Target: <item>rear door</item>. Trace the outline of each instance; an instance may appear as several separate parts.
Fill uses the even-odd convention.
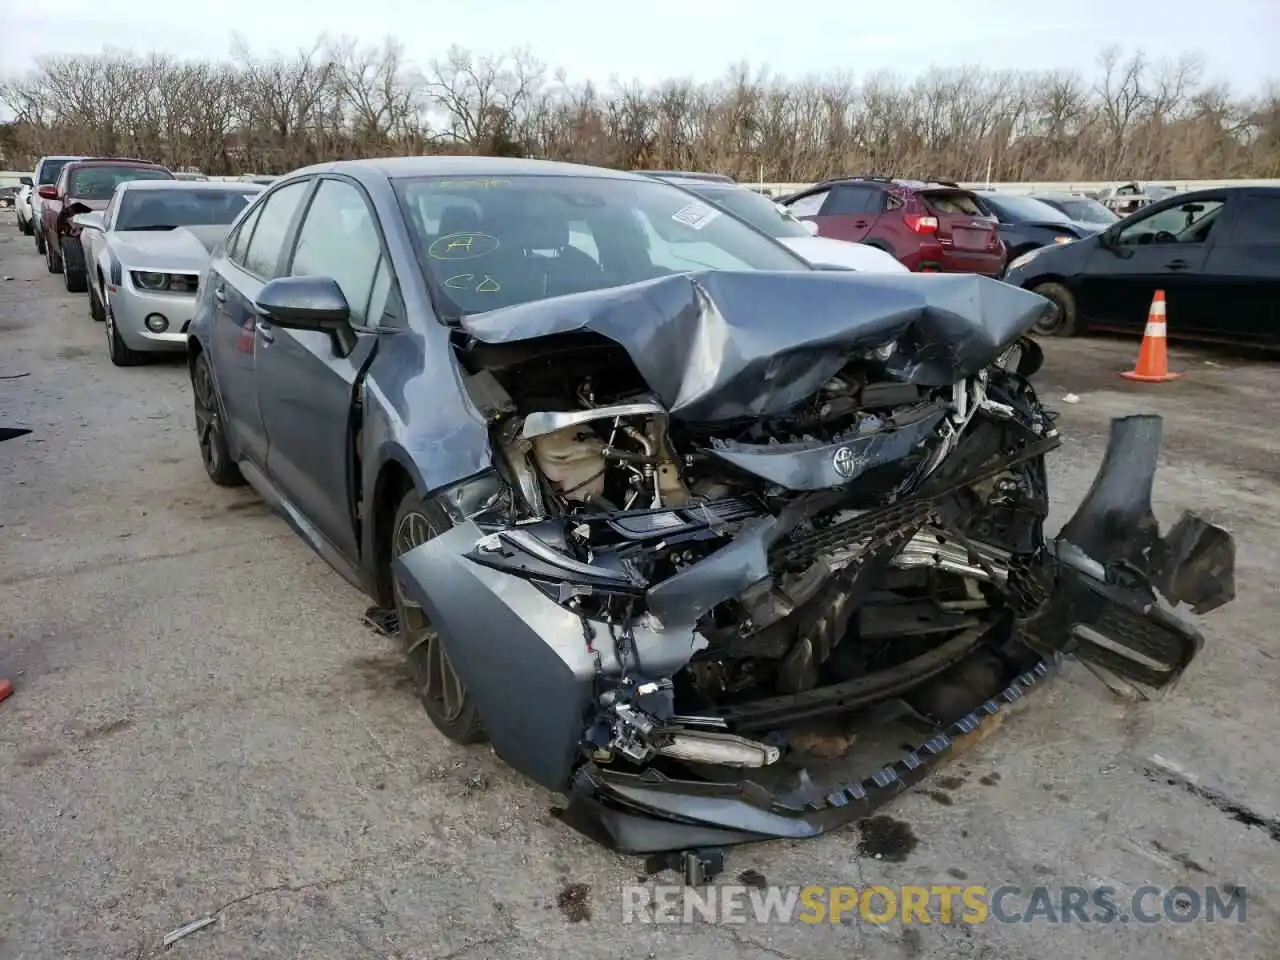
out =
[[[997,220],[985,212],[970,192],[954,189],[921,190],[919,195],[938,221],[937,238],[945,253],[953,253],[963,257],[987,257],[999,254],[1001,244]]]
[[[1280,346],[1280,193],[1242,193],[1231,196],[1222,227],[1226,232],[1209,247],[1203,271],[1205,295],[1216,302],[1201,307],[1206,323],[1205,335],[1223,336],[1235,340]]]
[[[840,183],[830,189],[818,215],[820,235],[847,241],[860,241],[866,238],[874,227],[882,209],[882,191],[874,186],[857,183]]]
[[[1210,244],[1216,242],[1226,200],[1225,194],[1202,196],[1156,205],[1127,222],[1114,235],[1114,247],[1098,244],[1091,253],[1077,287],[1079,311],[1087,323],[1116,330],[1138,332],[1144,329],[1155,291],[1164,290],[1170,332],[1203,335],[1212,331],[1215,315],[1221,312],[1221,305],[1215,304],[1217,284],[1204,273]]]
[[[214,369],[234,459],[248,459],[265,472],[267,461],[267,439],[259,409],[256,379],[256,298],[264,284],[279,275],[288,236],[314,183],[308,179],[287,183],[261,199],[227,240],[223,255],[211,262],[206,283],[212,296]]]
[[[355,181],[328,177],[321,179],[298,230],[292,253],[286,259],[282,275],[330,277],[339,284],[351,309],[350,321],[358,339],[354,350],[344,357],[335,352],[332,336],[317,331],[286,329],[259,318],[255,357],[258,400],[268,444],[267,471],[275,485],[345,558],[355,563],[360,557],[352,482],[355,466],[352,458],[354,421],[352,415],[357,381],[373,354],[378,330],[394,281],[376,214],[363,189]]]

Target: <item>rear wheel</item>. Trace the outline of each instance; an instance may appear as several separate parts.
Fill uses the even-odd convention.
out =
[[[1054,308],[1049,314],[1036,323],[1033,332],[1041,336],[1069,337],[1075,334],[1077,326],[1077,309],[1073,294],[1064,285],[1054,282],[1045,282],[1030,288],[1034,292],[1048,299]]]
[[[89,284],[89,304],[90,314],[93,320],[100,322],[104,321],[106,317],[105,309],[95,287]]]
[[[231,458],[227,444],[212,374],[206,355],[201,351],[192,363],[191,376],[196,430],[203,463],[210,479],[219,486],[233,487],[243,485],[245,481],[238,467]]]
[[[486,734],[469,693],[451,663],[442,641],[421,606],[408,597],[393,569],[391,578],[400,633],[417,693],[433,725],[449,739],[464,744],[484,742]],[[424,502],[412,489],[402,500],[394,520],[390,556],[394,559],[424,543],[449,527],[449,521],[438,507]]]

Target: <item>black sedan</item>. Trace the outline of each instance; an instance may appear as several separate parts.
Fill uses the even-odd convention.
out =
[[[1064,214],[1049,205],[1025,196],[992,192],[976,191],[974,195],[985,212],[997,219],[1001,236],[1007,251],[1008,262],[1031,250],[1046,246],[1069,243],[1092,234],[1098,228],[1072,221]]]
[[[1165,291],[1168,336],[1209,341],[1227,341],[1272,348],[1280,346],[1280,187],[1226,187],[1166,197],[1145,207],[1090,238],[1056,248],[1041,248],[1013,260],[1004,280],[1046,296],[1056,308],[1037,328],[1041,334],[1067,336],[1089,329],[1141,333],[1155,290]]]
[[[307,168],[280,178],[238,217],[203,275],[187,344],[199,448],[214,483],[251,483],[321,555],[382,607],[380,622],[395,623],[427,715],[443,735],[463,743],[488,740],[501,758],[540,784],[567,794],[566,822],[621,849],[648,852],[820,834],[857,818],[920,778],[961,738],[1041,681],[1064,649],[1152,690],[1176,682],[1201,647],[1198,634],[1154,597],[1208,611],[1232,599],[1230,536],[1189,516],[1161,541],[1148,501],[1160,440],[1158,417],[1118,420],[1100,477],[1058,542],[1043,533],[1050,499],[1044,458],[1061,440],[1029,381],[1044,354],[1025,334],[1050,308],[1042,298],[989,278],[817,271],[765,234],[667,182],[620,172],[527,160],[439,157],[352,161]],[[785,757],[799,724],[855,711],[879,727],[890,752],[858,750],[861,766],[822,788]]]

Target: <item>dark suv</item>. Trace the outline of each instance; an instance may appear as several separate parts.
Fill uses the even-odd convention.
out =
[[[914,272],[974,273],[997,277],[1001,274],[1006,254],[996,219],[985,214],[973,193],[949,181],[926,181],[872,177],[847,177],[824,181],[779,201],[797,218],[815,221],[820,236],[858,242],[885,250]]]

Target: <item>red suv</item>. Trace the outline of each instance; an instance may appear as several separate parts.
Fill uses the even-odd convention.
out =
[[[70,219],[77,213],[105,210],[117,185],[122,182],[139,179],[174,179],[174,175],[164,166],[147,161],[122,158],[74,159],[63,167],[55,184],[43,185],[38,188],[41,204],[41,230],[44,236],[47,267],[50,273],[63,273],[67,290],[82,293],[86,288],[84,255],[79,239],[79,227]]]
[[[976,273],[999,278],[1002,272],[1006,253],[996,219],[984,213],[974,194],[949,181],[924,181],[870,177],[851,177],[826,180],[780,201],[798,219],[814,221],[820,236],[847,241],[859,242],[885,250],[914,272]]]

